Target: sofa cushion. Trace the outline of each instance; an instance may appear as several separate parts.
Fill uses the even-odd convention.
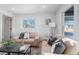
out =
[[[52,46],[48,45],[47,41],[42,41],[42,43],[41,54],[47,53],[51,53],[51,47]]]
[[[73,55],[77,55],[79,52],[79,42],[76,41],[72,39],[66,38],[63,39],[63,40],[66,46],[66,50],[65,50],[64,54]]]
[[[34,32],[29,32],[29,38],[35,38],[37,34]]]

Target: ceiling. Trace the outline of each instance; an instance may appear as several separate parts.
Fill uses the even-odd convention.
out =
[[[43,13],[46,12],[44,13],[49,12],[56,12],[57,10],[61,5],[57,4],[0,4],[0,9],[5,11],[10,12],[15,14],[19,14],[30,13]]]

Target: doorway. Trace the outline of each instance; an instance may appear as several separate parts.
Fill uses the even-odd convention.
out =
[[[1,26],[3,26],[2,30],[3,29],[2,31],[3,33],[2,32],[3,36],[2,40],[10,40],[12,36],[12,17],[7,16],[3,15],[3,25]]]
[[[74,6],[73,6],[70,8],[66,11],[65,10],[64,17],[64,24],[63,22],[64,26],[63,33],[64,37],[73,39],[74,31]]]

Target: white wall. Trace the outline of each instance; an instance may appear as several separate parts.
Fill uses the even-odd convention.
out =
[[[62,30],[63,32],[63,20],[64,12],[72,6],[71,4],[65,4],[67,5],[62,5],[57,11],[56,16],[56,20],[57,28],[56,32],[62,36],[63,34]]]
[[[74,5],[74,13],[75,21],[75,25],[74,29],[75,29],[74,33],[75,33],[74,39],[78,41],[79,41],[79,5],[77,4],[78,5]]]
[[[22,21],[23,19],[32,18],[35,20],[35,28],[29,30],[31,31],[38,32],[39,35],[42,36],[48,36],[49,30],[48,26],[46,26],[45,21],[46,18],[48,17],[52,19],[54,22],[55,20],[55,15],[52,13],[44,13],[42,14],[28,14],[16,15],[13,17],[13,21],[12,24],[13,22],[12,26],[13,24],[13,29],[12,30],[13,36],[17,36],[20,32],[24,31],[24,32],[28,30],[22,27]]]

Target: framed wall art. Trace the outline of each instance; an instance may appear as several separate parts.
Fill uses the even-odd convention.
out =
[[[35,27],[35,23],[34,19],[28,18],[29,19],[24,19],[23,22],[23,27],[26,28],[34,28]]]

